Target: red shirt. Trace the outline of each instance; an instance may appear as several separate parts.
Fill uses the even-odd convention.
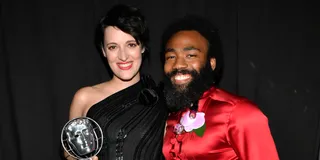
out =
[[[205,112],[205,120],[206,128],[202,137],[200,137],[193,132],[186,132],[179,135],[176,135],[173,131],[174,126],[180,121],[181,117],[188,109],[170,114],[167,121],[166,134],[164,138],[163,152],[166,159],[169,160],[173,159],[190,160],[279,160],[278,155],[268,124],[268,118],[261,112],[257,106],[245,98],[237,96],[222,90],[213,87],[204,93],[198,104],[198,112]]]

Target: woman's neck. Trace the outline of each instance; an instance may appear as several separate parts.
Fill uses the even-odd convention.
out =
[[[114,75],[113,74],[113,78],[109,81],[109,85],[110,84],[114,87],[118,89],[116,90],[121,90],[131,86],[135,84],[140,81],[140,75],[138,72],[132,79],[128,80],[123,80]]]

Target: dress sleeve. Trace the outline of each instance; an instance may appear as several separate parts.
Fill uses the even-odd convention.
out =
[[[253,104],[248,101],[243,101],[237,104],[236,104],[231,114],[230,114],[227,133],[227,137],[229,142],[241,160],[277,160],[279,159],[275,144],[270,131],[267,117],[259,110],[257,106]]]

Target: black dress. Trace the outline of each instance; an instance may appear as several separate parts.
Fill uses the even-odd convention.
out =
[[[92,106],[86,115],[98,122],[102,129],[104,137],[103,147],[98,155],[99,160],[154,160],[163,159],[162,149],[164,129],[167,116],[167,111],[162,97],[158,89],[154,87],[154,83],[150,77],[142,77],[140,81],[137,83],[108,97]]]

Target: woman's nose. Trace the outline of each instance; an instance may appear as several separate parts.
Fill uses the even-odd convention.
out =
[[[128,55],[125,50],[125,49],[120,48],[119,51],[118,55],[118,59],[120,59],[122,61],[126,61],[128,59]]]

